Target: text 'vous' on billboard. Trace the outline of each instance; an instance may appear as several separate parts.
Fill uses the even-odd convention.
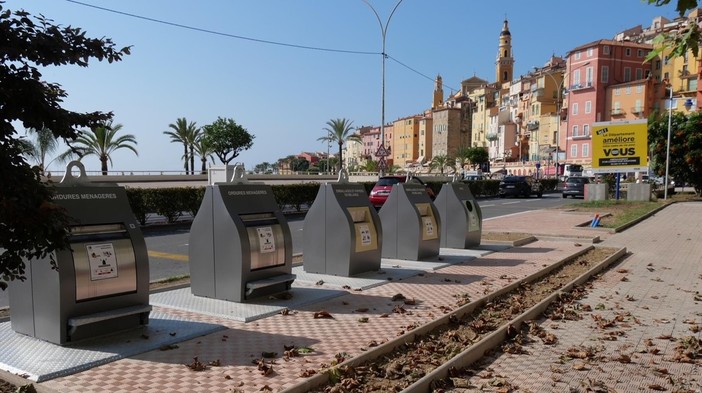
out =
[[[648,137],[647,120],[635,120],[633,121],[601,122],[593,123],[592,142],[592,172],[597,173],[614,173],[648,171]]]

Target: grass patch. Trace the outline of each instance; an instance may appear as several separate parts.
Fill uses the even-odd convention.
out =
[[[640,218],[654,210],[659,208],[665,204],[656,202],[627,202],[626,203],[632,205],[620,211],[602,219],[601,226],[607,228],[616,228],[634,220]]]
[[[577,211],[590,212],[594,215],[608,213],[612,215],[601,218],[600,226],[607,228],[616,228],[641,217],[666,204],[664,201],[650,202],[631,202],[623,200],[606,200],[602,201],[592,201],[584,202],[568,205],[566,208]]]
[[[156,281],[155,282],[155,283],[164,284],[182,281],[186,279],[188,279],[191,277],[188,275],[179,275],[177,276],[173,276]]]

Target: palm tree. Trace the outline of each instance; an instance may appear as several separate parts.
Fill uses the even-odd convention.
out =
[[[471,153],[470,148],[464,147],[460,147],[457,151],[455,157],[455,161],[456,169],[463,172],[465,164],[470,164]]]
[[[333,119],[325,123],[329,126],[324,128],[328,133],[328,135],[317,139],[319,141],[323,141],[331,143],[334,142],[338,144],[339,152],[337,166],[337,170],[341,170],[341,164],[343,160],[342,154],[343,144],[348,141],[352,141],[361,143],[361,137],[357,134],[350,133],[353,129],[352,125],[352,121],[344,118],[342,119]]]
[[[197,143],[201,136],[201,131],[198,127],[193,129],[189,129],[186,138],[187,145],[189,146],[190,152],[189,150],[190,166],[190,174],[194,174],[195,143]],[[194,126],[196,123],[190,123]]]
[[[209,144],[207,139],[202,137],[198,130],[196,134],[196,138],[194,142],[191,147],[193,153],[191,159],[196,154],[200,157],[201,163],[201,174],[206,174],[207,172],[206,164],[209,157],[214,162],[213,156],[214,152],[211,145]],[[194,173],[194,167],[192,172]]]
[[[75,151],[81,159],[85,156],[92,155],[97,155],[101,163],[101,170],[103,175],[107,175],[108,167],[108,160],[111,166],[112,164],[111,154],[115,151],[124,148],[131,150],[138,156],[138,153],[135,147],[137,143],[134,135],[128,134],[117,137],[116,134],[123,128],[122,124],[112,124],[112,119],[90,130],[80,130],[79,135],[75,141]]]
[[[439,169],[441,175],[444,175],[444,170],[445,168],[454,164],[454,160],[447,155],[441,154],[433,157],[431,162],[429,166],[430,171],[434,169]]]
[[[377,172],[378,170],[378,161],[375,161],[371,159],[367,159],[369,160],[366,160],[363,167],[365,172]]]
[[[173,131],[163,131],[164,134],[170,136],[171,142],[182,143],[184,148],[184,153],[182,157],[184,160],[184,167],[186,174],[189,174],[189,167],[188,162],[190,161],[190,167],[194,170],[194,158],[192,154],[192,148],[199,131],[195,122],[188,123],[187,118],[178,118],[175,123],[169,124],[169,128]]]
[[[46,163],[47,156],[55,151],[60,146],[57,139],[49,128],[34,129],[32,128],[27,129],[27,133],[36,135],[35,141],[23,140],[23,147],[25,150],[24,154],[33,160],[39,166],[41,174],[44,174],[46,167],[56,160],[60,162],[64,161],[69,157],[63,154]]]

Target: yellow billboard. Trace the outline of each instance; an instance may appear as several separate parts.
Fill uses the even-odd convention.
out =
[[[592,127],[592,173],[614,173],[648,171],[648,137],[647,120],[636,120],[632,121],[603,122],[594,123]]]

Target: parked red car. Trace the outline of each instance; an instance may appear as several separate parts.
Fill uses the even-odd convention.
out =
[[[389,195],[394,185],[399,183],[403,183],[407,181],[407,177],[403,175],[391,175],[387,176],[384,176],[380,178],[371,191],[369,197],[370,202],[374,207],[379,208],[383,206]],[[433,201],[435,198],[435,194],[431,188],[420,179],[416,177],[412,177],[408,182],[421,184],[425,186],[428,194]]]

